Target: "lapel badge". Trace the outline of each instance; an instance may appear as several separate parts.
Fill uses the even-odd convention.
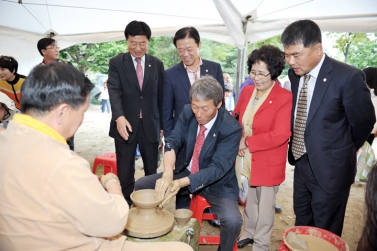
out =
[[[214,132],[213,137],[216,137],[216,134]]]
[[[206,72],[208,72],[208,69],[206,69]]]
[[[328,80],[325,78],[324,77],[323,82],[326,82]]]
[[[151,65],[147,65],[150,67],[151,67]]]

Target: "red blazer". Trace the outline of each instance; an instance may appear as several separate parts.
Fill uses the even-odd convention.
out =
[[[292,94],[288,91],[284,89],[276,82],[268,97],[256,113],[254,117],[252,129],[253,129],[253,135],[247,138],[247,142],[249,150],[252,154],[252,162],[250,186],[272,186],[279,185],[285,180],[285,171],[287,156],[288,139],[291,135],[291,124],[290,126],[292,103]],[[233,114],[239,113],[239,122],[242,127],[242,120],[249,101],[256,86],[245,86]]]

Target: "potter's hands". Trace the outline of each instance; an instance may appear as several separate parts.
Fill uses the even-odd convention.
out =
[[[165,195],[165,194],[172,183],[173,181],[173,173],[171,172],[164,172],[161,178],[156,181],[155,190],[156,201],[157,200],[159,200],[166,196]]]
[[[189,179],[186,177],[181,179],[175,180],[173,181],[166,194],[167,194],[166,196],[159,206],[160,208],[164,207],[162,206],[167,203],[172,197],[176,196],[176,195],[181,188],[186,186],[189,185]]]
[[[128,140],[129,136],[128,130],[130,132],[132,132],[132,128],[130,124],[127,119],[123,116],[121,116],[117,118],[116,122],[117,122],[116,124],[118,132],[120,135],[124,140]]]
[[[246,150],[249,148],[245,145],[245,141],[246,137],[242,137],[240,141],[239,150],[238,149],[238,154],[240,157],[244,157],[246,152]]]
[[[114,182],[118,183],[120,186],[120,182],[117,176],[113,173],[107,173],[109,174],[103,175],[101,177],[101,183],[103,187],[107,190],[108,190],[108,187],[109,183]]]

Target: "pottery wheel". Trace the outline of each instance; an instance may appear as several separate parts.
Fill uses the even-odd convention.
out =
[[[140,238],[152,238],[160,236],[165,234],[171,231],[174,225],[174,215],[170,212],[164,209],[157,208],[156,213],[149,217],[144,217],[137,211],[140,210],[136,207],[130,209],[129,214],[128,220],[126,225],[124,233],[130,236]]]

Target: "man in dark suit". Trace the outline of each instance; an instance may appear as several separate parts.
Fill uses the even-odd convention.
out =
[[[169,136],[175,125],[183,108],[186,104],[190,104],[189,93],[191,86],[194,82],[202,76],[209,75],[216,79],[224,90],[224,85],[223,76],[220,64],[210,61],[202,59],[199,54],[201,47],[200,35],[196,28],[192,27],[185,27],[178,30],[175,34],[173,41],[174,44],[177,49],[177,53],[181,60],[181,62],[165,71],[164,93],[163,108],[163,129],[165,138]],[[176,199],[177,208],[188,208],[190,201],[188,194],[182,194]],[[177,154],[177,165],[184,165],[185,148],[181,148]]]
[[[281,38],[283,44],[286,61],[290,66],[289,77],[292,85],[293,101],[292,120],[292,135],[288,155],[290,164],[295,165],[294,182],[294,209],[296,216],[296,226],[305,225],[322,228],[341,236],[348,197],[356,172],[356,151],[363,145],[370,133],[376,120],[369,92],[364,81],[365,78],[363,72],[353,67],[337,61],[324,54],[321,42],[321,31],[317,24],[310,20],[299,20],[289,25],[284,31]]]
[[[191,193],[202,195],[211,204],[213,211],[221,222],[219,250],[231,250],[240,233],[242,222],[242,218],[238,208],[238,185],[234,165],[241,137],[241,128],[236,120],[222,106],[223,90],[219,83],[213,77],[207,76],[199,79],[191,87],[189,96],[191,101],[191,106],[187,105],[183,108],[176,125],[170,136],[165,139],[164,172],[141,178],[135,183],[135,190],[155,187],[158,197],[163,197],[168,188],[172,194],[165,201],[183,190],[187,190]],[[183,165],[176,165],[176,154],[183,144],[187,148]],[[205,130],[201,137],[202,128]],[[197,146],[202,142],[202,147]]]
[[[123,53],[111,59],[109,65],[109,69],[108,88],[112,111],[112,119],[110,123],[110,127],[109,136],[114,138],[117,160],[118,175],[121,183],[123,195],[131,206],[130,194],[134,191],[135,153],[138,143],[144,165],[145,176],[155,174],[157,169],[158,155],[158,142],[162,132],[161,128],[162,122],[162,108],[164,73],[164,67],[162,62],[158,59],[150,55],[146,54],[151,33],[149,26],[146,23],[138,21],[132,21],[125,27],[125,36],[128,47],[128,53]]]

